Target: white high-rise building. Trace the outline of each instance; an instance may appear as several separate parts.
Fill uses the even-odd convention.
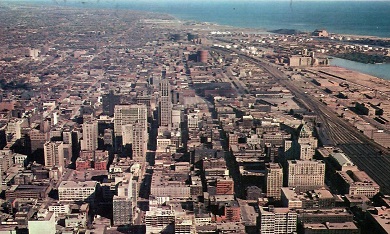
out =
[[[56,223],[55,216],[54,212],[49,211],[46,209],[40,209],[37,213],[37,214],[33,216],[33,218],[28,221],[28,230],[30,234],[41,233],[43,234],[56,233]]]
[[[280,165],[276,163],[270,163],[266,168],[266,176],[265,174],[266,182],[266,191],[267,197],[272,197],[277,200],[281,200],[281,189],[283,186],[283,171]]]
[[[89,202],[93,203],[95,199],[95,194],[97,185],[97,181],[74,182],[76,181],[62,181],[58,187],[59,201],[69,202],[82,201]]]
[[[199,117],[197,112],[191,112],[193,113],[188,113],[187,116],[187,125],[188,129],[197,129],[199,126]]]
[[[320,160],[288,160],[288,186],[295,188],[297,192],[305,191],[319,188],[323,187],[325,183],[325,163]]]
[[[296,232],[297,228],[297,213],[289,208],[275,208],[272,206],[267,207],[260,207],[260,234],[291,234]]]
[[[312,131],[307,126],[303,124],[300,129],[298,141],[299,157],[302,160],[309,160],[313,159],[318,143],[317,139],[312,135]]]
[[[44,144],[44,156],[45,166],[49,168],[56,166],[60,168],[64,168],[65,166],[64,156],[63,143],[62,141],[57,141],[53,142],[49,141]]]
[[[147,108],[145,104],[135,104],[131,105],[116,105],[114,111],[114,130],[115,136],[122,136],[123,129],[122,126],[129,124],[133,124],[137,122],[142,126],[145,131],[147,131]]]
[[[173,110],[172,111],[172,129],[180,129],[182,120],[182,113],[180,109],[175,109]]]
[[[83,124],[83,138],[81,146],[81,150],[92,151],[97,149],[98,147],[98,125],[97,121],[93,121],[91,122],[87,122]]]

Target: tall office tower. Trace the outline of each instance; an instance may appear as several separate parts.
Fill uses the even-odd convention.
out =
[[[144,162],[146,159],[146,153],[147,149],[148,137],[147,133],[143,128],[142,123],[140,123],[136,122],[133,126],[132,133],[132,159],[138,162]]]
[[[324,186],[325,178],[325,163],[320,160],[289,160],[287,169],[288,173],[288,187],[294,187],[297,192],[301,192],[310,190],[320,188]]]
[[[44,144],[44,156],[45,166],[49,168],[56,166],[60,168],[64,168],[65,166],[64,157],[63,146],[63,142],[61,141],[57,141],[53,142],[49,141]]]
[[[0,150],[0,169],[2,173],[5,173],[13,164],[13,154],[12,150]]]
[[[208,57],[208,51],[206,50],[199,50],[197,53],[197,62],[207,63]]]
[[[119,105],[115,106],[114,115],[114,132],[116,137],[121,136],[122,136],[122,127],[123,125],[132,124],[136,123],[137,121],[142,125],[144,130],[147,131],[147,109],[146,105],[142,104],[133,104],[131,105]]]
[[[113,222],[114,226],[125,225],[127,225],[132,224],[133,214],[132,210],[133,206],[132,199],[125,197],[118,196],[114,196],[113,199]]]
[[[303,124],[300,129],[298,141],[297,141],[299,149],[299,156],[301,160],[309,160],[313,159],[318,143],[317,139],[312,135],[312,131],[304,124]]]
[[[98,125],[97,121],[91,121],[93,122],[89,122],[83,123],[83,138],[81,146],[81,149],[84,150],[92,151],[97,149],[98,147]]]
[[[139,94],[137,94],[137,99],[136,97],[137,104],[145,104],[147,108],[148,112],[147,115],[148,117],[152,116],[152,110],[151,112],[152,106],[152,95],[151,97],[150,93],[147,93],[143,95]]]
[[[102,96],[102,102],[103,114],[111,116],[115,113],[114,112],[115,105],[119,105],[120,103],[120,95],[115,95],[113,91],[111,89],[109,93]]]
[[[260,207],[260,234],[286,234],[295,233],[297,229],[297,213],[293,210],[288,209],[290,208],[275,208],[272,206],[267,207]]]
[[[272,197],[276,200],[280,200],[281,198],[281,189],[283,186],[283,171],[280,165],[281,164],[273,163],[269,163],[266,167],[266,176],[265,174],[266,182],[266,191],[267,197]]]
[[[73,156],[73,146],[72,142],[73,142],[72,136],[72,132],[69,128],[68,130],[64,130],[63,134],[62,132],[63,140],[63,147],[64,157],[66,164],[68,164],[70,163]]]
[[[133,223],[133,212],[135,207],[135,203],[133,201],[133,189],[134,191],[133,185],[132,174],[126,174],[122,181],[118,183],[117,195],[114,196],[113,201],[113,222],[115,226],[122,225],[128,225]]]
[[[160,93],[159,113],[159,125],[168,127],[168,129],[170,129],[172,121],[172,111],[171,92],[169,80],[163,79],[160,83],[160,90],[159,95]]]

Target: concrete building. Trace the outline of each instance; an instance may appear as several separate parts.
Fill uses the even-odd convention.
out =
[[[312,134],[312,130],[307,127],[304,123],[301,127],[299,134],[298,142],[299,150],[299,158],[302,160],[312,160],[316,149],[318,145],[318,141],[317,140]]]
[[[288,160],[288,165],[287,169],[288,173],[287,175],[288,179],[288,187],[294,187],[296,190],[298,192],[321,188],[325,185],[325,163],[320,160]]]
[[[133,203],[132,199],[127,197],[121,196],[114,196],[113,201],[113,224],[114,226],[123,225],[128,225],[132,224],[133,220]]]
[[[132,105],[116,105],[114,111],[114,130],[115,136],[122,136],[122,126],[129,124],[133,124],[137,122],[137,121],[142,125],[146,132],[147,130],[147,107],[143,104],[134,104]]]
[[[63,142],[61,141],[57,141],[53,142],[49,141],[44,144],[44,157],[45,165],[47,168],[51,168],[55,166],[59,167],[60,168],[64,168],[65,166],[64,156],[63,147]]]
[[[161,208],[157,208],[155,209],[150,211],[146,211],[145,218],[146,230],[146,234],[159,233],[164,230],[165,232],[172,233],[174,232],[175,220],[175,212],[172,210],[165,209]]]
[[[129,173],[124,173],[122,177],[115,177],[115,181],[117,189],[116,194],[113,199],[113,223],[115,226],[122,225],[129,225],[133,224],[133,220],[135,209],[137,202],[137,189],[136,182],[133,178],[133,174]]]
[[[176,216],[175,223],[175,228],[174,233],[177,234],[191,234],[196,233],[195,230],[195,224],[193,220],[192,216]]]
[[[206,63],[207,63],[208,59],[208,50],[199,50],[197,53],[197,62]]]
[[[373,224],[374,228],[372,231],[372,233],[384,234],[389,233],[390,229],[390,221],[389,223],[390,217],[390,210],[389,208],[381,207],[376,207],[368,212],[367,213],[367,219],[369,223]]]
[[[349,211],[344,208],[323,209],[315,208],[310,209],[306,208],[307,209],[297,209],[298,217],[300,223],[315,223],[334,222],[338,223],[347,222],[353,222],[353,214]]]
[[[234,193],[234,182],[232,178],[227,178],[223,179],[217,179],[216,184],[216,195],[233,195]]]
[[[335,199],[332,194],[328,190],[324,189],[311,190],[306,192],[296,193],[292,188],[283,187],[282,190],[282,199],[283,205],[289,208],[335,208]]]
[[[338,186],[341,193],[352,195],[364,195],[371,198],[377,194],[380,190],[380,186],[370,177],[363,171],[337,171],[338,179]]]
[[[277,200],[280,200],[281,196],[281,189],[283,186],[283,170],[280,165],[280,164],[275,163],[271,163],[266,166],[266,172],[265,176],[266,182],[266,191],[267,197],[272,197]]]
[[[28,156],[27,155],[15,153],[16,154],[13,154],[14,163],[20,165],[24,166],[26,165]]]
[[[119,105],[120,103],[120,95],[115,95],[113,90],[110,90],[108,94],[104,94],[102,97],[102,104],[103,114],[111,116],[115,113],[114,112],[115,105]]]
[[[57,204],[52,204],[48,206],[48,210],[52,212],[54,212],[56,218],[57,217],[60,215],[70,214],[71,213],[71,209],[69,204],[55,203]]]
[[[157,172],[153,173],[151,185],[151,192],[150,194],[157,197],[169,197],[172,199],[186,199],[190,197],[190,186],[186,184],[185,185],[185,181],[175,180],[170,176]]]
[[[297,213],[294,211],[287,208],[275,208],[272,206],[267,207],[260,207],[260,234],[287,234],[296,232],[297,228]]]
[[[35,129],[31,129],[29,133],[31,144],[31,151],[32,153],[36,151],[38,149],[42,149],[44,148],[44,144],[48,139],[45,133],[42,131]]]
[[[198,113],[196,112],[192,112],[187,114],[187,125],[188,129],[197,129],[199,126],[199,120]]]
[[[304,232],[304,234],[323,234],[327,233],[338,234],[360,234],[360,230],[356,225],[355,223],[351,222],[344,222],[340,223],[332,222],[334,223],[328,222],[324,222],[326,223],[312,223],[306,224],[306,222],[303,226]]]
[[[164,79],[160,82],[159,93],[160,97],[159,106],[159,126],[163,126],[168,127],[169,130],[171,128],[172,118],[172,108],[171,93],[171,89],[169,81],[170,80]]]
[[[0,176],[4,173],[12,166],[13,162],[13,154],[12,150],[8,150],[8,149],[6,150],[0,150],[0,170],[1,174]]]
[[[179,109],[173,109],[172,112],[172,129],[179,129],[181,128],[181,124],[183,120],[182,119],[182,111]]]
[[[82,135],[83,137],[81,145],[81,150],[85,150],[92,151],[97,149],[98,147],[98,125],[97,121],[93,121],[89,122],[83,123],[83,131]]]
[[[294,67],[302,67],[311,66],[313,63],[313,59],[312,57],[304,56],[294,55],[289,57],[289,66]]]
[[[56,224],[54,212],[49,211],[46,209],[42,209],[37,212],[37,214],[33,216],[33,218],[28,221],[28,226],[29,234],[51,234],[56,233]]]
[[[146,156],[148,140],[148,135],[143,126],[142,123],[137,122],[133,125],[132,132],[132,159],[136,161],[137,162],[143,162],[146,160]]]
[[[350,160],[350,158],[343,153],[335,152],[337,153],[334,153],[330,154],[329,158],[331,163],[335,170],[342,171],[358,171],[358,169],[356,165]]]
[[[58,189],[59,201],[69,202],[82,201],[89,202],[93,203],[95,199],[95,194],[97,187],[97,182],[95,181],[76,182],[74,181],[62,181],[59,186]]]

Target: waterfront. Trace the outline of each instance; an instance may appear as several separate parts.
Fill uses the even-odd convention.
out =
[[[339,58],[333,58],[330,60],[330,64],[334,66],[338,66],[341,67],[360,72],[374,76],[388,80],[390,80],[390,64],[365,64],[348,60]]]
[[[251,1],[247,0],[237,1],[220,0],[210,1],[185,1],[171,0],[167,1],[147,0],[132,1],[120,0],[87,0],[83,1],[73,0],[62,1],[44,0],[24,1],[29,4],[50,5],[82,8],[89,9],[110,9],[121,10],[126,9],[161,13],[168,14],[183,20],[190,20],[202,22],[210,22],[218,24],[245,28],[264,29],[271,30],[283,28],[295,29],[303,31],[310,32],[318,28],[323,28],[332,33],[358,35],[366,35],[382,37],[390,37],[390,13],[390,2],[386,1],[296,1]],[[11,0],[6,0],[5,2],[14,2]]]

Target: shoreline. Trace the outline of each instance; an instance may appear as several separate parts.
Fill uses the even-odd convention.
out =
[[[315,22],[311,25],[306,25],[306,28],[300,29],[296,27],[287,24],[286,23],[284,27],[282,22],[281,25],[273,27],[269,25],[264,25],[264,21],[261,21],[264,26],[256,26],[252,21],[249,26],[238,26],[232,25],[228,23],[222,23],[210,20],[202,19],[201,20],[195,19],[189,19],[185,17],[180,17],[180,14],[173,14],[169,12],[162,12],[157,10],[158,8],[153,8],[153,5],[149,5],[152,9],[138,9],[137,7],[142,6],[144,3],[148,5],[148,1],[143,2],[141,1],[142,4],[134,6],[130,5],[124,5],[128,2],[120,1],[112,5],[110,5],[105,2],[99,5],[99,1],[85,1],[87,2],[70,1],[66,2],[58,1],[42,0],[32,1],[14,2],[10,0],[5,0],[0,3],[7,4],[19,5],[28,4],[28,5],[45,6],[43,5],[54,7],[68,7],[81,9],[85,9],[91,7],[90,9],[121,10],[127,10],[132,11],[153,13],[165,15],[168,15],[182,21],[207,22],[214,25],[222,27],[230,27],[238,29],[246,29],[247,32],[250,29],[254,31],[268,32],[269,33],[274,30],[286,28],[287,29],[296,29],[303,32],[308,33],[317,29],[324,28],[329,31],[333,35],[347,37],[352,37],[358,39],[371,39],[390,40],[390,35],[385,36],[375,35],[364,33],[354,32],[356,33],[337,32],[341,30],[333,30],[325,26],[315,25]],[[369,1],[363,1],[364,4]],[[272,1],[264,1],[268,3]],[[194,18],[194,16],[190,16],[190,18]],[[242,24],[242,22],[238,22],[238,24]],[[332,1],[326,1],[329,2],[334,2]]]
[[[64,10],[81,10],[104,11],[109,11],[114,12],[118,11],[125,12],[132,12],[145,13],[146,18],[149,16],[153,16],[160,19],[167,20],[171,20],[176,21],[181,24],[189,24],[193,23],[197,25],[196,30],[202,30],[199,26],[206,25],[211,27],[203,30],[216,30],[214,31],[223,30],[230,30],[236,33],[244,33],[261,35],[262,34],[267,35],[273,34],[277,34],[282,35],[281,33],[271,32],[271,29],[263,28],[244,27],[240,27],[229,25],[225,25],[214,22],[200,21],[196,20],[184,19],[172,14],[153,11],[149,11],[134,9],[123,8],[117,9],[108,8],[102,7],[103,8],[96,7],[85,9],[82,5],[78,6],[74,4],[69,5],[65,5],[49,3],[44,5],[40,4],[43,2],[16,2],[4,1],[5,5],[9,7],[27,7],[42,8]],[[370,39],[386,40],[390,40],[390,38],[379,37],[375,36],[362,35],[342,34],[331,33],[331,35],[337,36],[348,37],[355,39],[359,39],[363,38]],[[367,73],[354,69],[343,67],[355,72],[357,72],[368,75],[372,75],[374,74]],[[342,58],[338,58],[357,63],[364,65],[368,65],[367,64],[356,61],[346,59]],[[390,64],[388,63],[376,64],[370,64],[373,65],[377,65]],[[381,79],[388,80],[387,78],[383,77],[377,77]],[[303,33],[311,33],[307,31]],[[301,31],[296,29],[291,29],[294,30]],[[148,19],[154,19],[153,17]]]

